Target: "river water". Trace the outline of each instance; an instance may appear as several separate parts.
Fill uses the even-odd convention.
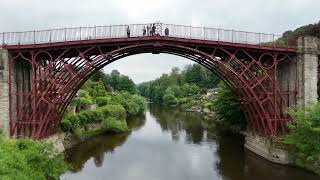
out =
[[[301,169],[272,163],[258,156],[243,148],[244,140],[242,136],[232,133],[222,128],[208,120],[203,119],[199,113],[181,112],[178,108],[162,107],[154,105],[150,105],[144,115],[128,119],[128,124],[132,130],[126,134],[108,135],[102,135],[91,138],[69,150],[66,153],[66,160],[73,165],[73,170],[61,176],[61,180],[319,180],[320,177]]]

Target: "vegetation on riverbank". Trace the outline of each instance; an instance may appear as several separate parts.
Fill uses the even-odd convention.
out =
[[[4,137],[0,134],[0,175],[2,180],[20,179],[27,180],[35,180],[33,179],[44,180],[59,179],[59,176],[65,172],[69,169],[69,165],[64,161],[62,155],[56,155],[53,145],[45,142],[36,141],[29,139],[8,139]]]
[[[294,164],[299,166],[313,171],[320,174],[320,102],[318,102],[309,106],[305,108],[298,107],[294,109],[290,109],[289,113],[293,120],[292,122],[288,123],[289,130],[289,134],[279,139],[279,141],[284,144],[289,146],[290,153],[292,157],[292,160]]]
[[[240,107],[240,105],[234,94],[230,88],[225,83],[221,82],[219,85],[219,88],[218,93],[212,101],[212,107],[214,112],[215,112],[217,119],[219,119],[221,123],[230,128],[236,131],[240,131],[245,129],[246,127],[246,122],[244,114]]]
[[[62,121],[60,127],[63,132],[68,132],[73,133],[80,137],[85,137],[94,135],[99,134],[103,132],[115,132],[115,133],[127,131],[128,130],[126,122],[126,113],[124,108],[120,105],[106,105],[93,109],[83,110],[76,114],[70,114],[65,117]],[[95,124],[101,124],[97,130],[95,126],[91,125]]]
[[[200,94],[206,92],[206,89],[215,88],[220,81],[218,77],[207,69],[197,64],[187,66],[184,70],[181,71],[177,68],[173,68],[169,74],[164,74],[159,78],[155,80],[147,82],[142,83],[138,85],[138,89],[141,95],[147,98],[156,103],[174,106],[178,105],[182,106],[186,108],[190,108],[199,104],[200,98]]]
[[[245,119],[238,102],[230,88],[220,81],[218,77],[207,69],[197,64],[187,66],[182,72],[177,68],[173,68],[170,74],[164,74],[159,78],[153,81],[146,82],[139,85],[138,89],[141,95],[147,97],[152,101],[157,103],[171,106],[175,106],[179,105],[185,109],[191,109],[200,111],[205,109],[209,112],[212,112],[217,115],[215,117],[224,125],[236,131],[243,130],[246,126]],[[213,92],[208,93],[208,89],[217,88],[218,86],[218,92],[217,94]]]
[[[110,75],[99,72],[94,75],[91,79],[87,81],[79,91],[77,96],[71,101],[70,106],[76,106],[76,113],[69,113],[65,115],[60,125],[60,129],[64,132],[71,133],[81,138],[84,138],[107,132],[118,133],[127,131],[128,129],[126,121],[126,117],[129,116],[141,114],[145,109],[145,100],[141,96],[137,95],[137,89],[133,81],[126,76],[122,75],[117,71],[114,70]],[[92,105],[96,105],[93,108]]]

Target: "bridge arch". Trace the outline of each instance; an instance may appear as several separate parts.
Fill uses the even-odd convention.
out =
[[[245,48],[236,48],[225,46],[201,46],[188,42],[175,40],[162,39],[158,37],[147,37],[147,40],[131,41],[127,39],[120,43],[106,42],[95,44],[80,44],[70,46],[66,45],[54,47],[43,47],[36,49],[23,49],[12,51],[9,71],[14,74],[16,63],[27,62],[31,68],[29,73],[30,77],[23,77],[31,86],[20,91],[13,85],[9,86],[11,90],[10,94],[12,101],[10,108],[11,115],[10,124],[10,134],[13,136],[27,136],[38,139],[48,136],[56,132],[63,113],[66,109],[71,100],[79,89],[89,78],[93,73],[113,62],[125,57],[145,53],[152,53],[154,54],[163,53],[175,55],[186,58],[202,65],[217,75],[230,86],[239,100],[242,109],[245,115],[249,129],[264,135],[273,136],[286,132],[285,122],[289,119],[283,112],[284,107],[288,106],[282,97],[281,92],[275,79],[275,69],[278,63],[291,57],[285,53],[273,52],[262,52]],[[19,76],[16,72],[16,77],[10,76],[14,81]]]

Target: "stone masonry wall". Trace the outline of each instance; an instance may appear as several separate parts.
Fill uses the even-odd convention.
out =
[[[318,72],[318,46],[317,48],[318,39],[314,37],[306,36],[298,39],[297,43],[298,47],[297,46],[298,58],[298,94],[297,98],[298,104],[304,107],[309,104],[317,101],[318,96],[317,92]]]
[[[8,68],[9,68],[8,63],[8,51],[0,48],[0,130],[1,128],[8,137],[9,133],[9,94],[8,73],[9,75]]]

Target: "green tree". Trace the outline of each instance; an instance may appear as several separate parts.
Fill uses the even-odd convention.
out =
[[[164,103],[168,105],[177,105],[178,102],[175,96],[174,92],[171,87],[168,87],[165,92],[163,98]]]
[[[103,81],[105,85],[106,86],[110,86],[113,90],[118,91],[127,91],[133,94],[137,93],[137,89],[135,84],[128,76],[122,75],[117,70],[113,70],[109,75],[107,74],[103,75],[105,76],[100,75],[98,76],[103,78]],[[97,78],[96,76],[95,79]],[[105,87],[107,88],[109,87]]]
[[[212,104],[214,111],[219,119],[225,124],[229,127],[233,127],[239,130],[243,130],[246,126],[245,116],[244,115],[240,107],[240,105],[233,93],[231,89],[226,84],[221,82],[219,85],[219,90],[218,94],[214,99],[212,103]]]
[[[288,125],[290,132],[284,139],[284,143],[292,145],[296,150],[302,156],[308,160],[315,160],[320,153],[320,102],[309,106],[304,109],[300,107],[293,109],[289,110],[289,113],[293,119],[293,123],[289,123]]]
[[[29,139],[6,139],[0,135],[0,179],[7,180],[15,179],[20,180],[32,180],[36,179],[40,180],[55,179],[59,179],[60,175],[69,169],[69,167],[64,161],[62,156],[56,154],[55,150],[52,144],[36,141]]]

